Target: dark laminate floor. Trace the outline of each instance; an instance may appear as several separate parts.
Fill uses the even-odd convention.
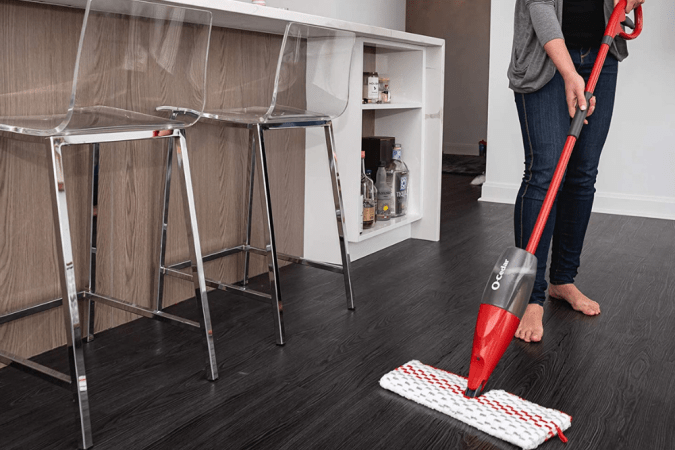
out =
[[[144,318],[101,334],[85,348],[96,449],[428,449],[510,449],[515,448],[451,419],[382,390],[377,381],[386,372],[412,359],[467,375],[473,327],[484,284],[500,252],[511,243],[511,206],[476,202],[479,190],[468,185],[471,177],[444,175],[442,241],[437,243],[410,240],[353,264],[357,312],[346,311],[341,276],[300,266],[282,270],[288,343],[282,349],[273,344],[271,314],[266,305],[219,293],[211,294],[221,380],[212,384],[203,379],[203,360],[198,335]],[[512,343],[487,386],[504,389],[534,402],[565,411],[574,417],[566,445],[556,439],[543,444],[544,449],[675,449],[675,222],[605,215],[593,215],[578,285],[602,305],[603,313],[597,318],[584,317],[560,302],[547,303],[544,341],[540,344]],[[77,429],[69,393],[10,368],[0,370],[0,448],[7,449],[73,448]],[[65,371],[64,350],[60,349],[35,358]],[[194,306],[189,302],[171,309],[194,317]]]

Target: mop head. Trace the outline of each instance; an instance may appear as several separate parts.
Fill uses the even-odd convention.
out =
[[[382,387],[415,402],[450,416],[493,436],[525,449],[533,449],[557,434],[563,442],[567,441],[562,432],[571,426],[571,416],[556,410],[548,409],[501,390],[493,390],[476,398],[468,398],[463,395],[468,385],[466,378],[424,364],[414,360],[382,376],[380,383]]]

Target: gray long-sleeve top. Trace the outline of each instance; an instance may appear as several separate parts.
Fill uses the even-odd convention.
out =
[[[517,93],[529,93],[539,90],[552,79],[557,69],[544,49],[544,45],[555,38],[564,39],[562,31],[563,0],[516,0],[514,26],[514,35],[511,62],[508,69],[509,87]],[[625,40],[617,36],[610,50],[611,54],[621,61],[628,56],[627,46]],[[605,0],[605,22],[607,23],[614,8],[614,0]]]

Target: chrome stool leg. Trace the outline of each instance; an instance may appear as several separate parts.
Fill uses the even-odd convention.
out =
[[[332,122],[328,122],[328,124],[324,127],[327,147],[329,164],[333,193],[341,253],[343,273],[348,309],[354,310],[354,306],[352,285],[350,275],[350,258],[348,248],[348,242],[346,234],[344,212],[339,174],[335,152],[335,143]]]
[[[270,293],[275,327],[276,341],[277,345],[285,345],[285,333],[283,319],[283,306],[279,282],[279,275],[276,242],[274,230],[268,171],[262,125],[256,125],[256,129],[251,131],[256,133],[256,138],[258,142],[260,154],[261,179],[262,183],[261,195],[263,206],[263,215],[265,216],[268,234],[265,240],[269,242],[268,261],[268,266],[271,292]]]
[[[195,295],[200,312],[200,323],[204,337],[204,343],[207,359],[207,379],[213,381],[218,379],[218,370],[215,357],[214,341],[206,288],[201,249],[198,244],[200,242],[198,230],[196,212],[188,153],[185,134],[185,130],[180,130],[177,139],[176,159],[179,170],[181,174],[180,178],[188,240],[192,265],[193,280],[195,288]]]
[[[169,138],[168,142],[164,189],[163,193],[162,212],[162,225],[160,235],[160,252],[157,283],[157,294],[155,308],[156,311],[161,311],[163,308],[163,294],[165,278],[164,270],[165,266],[165,261],[168,223],[170,192],[172,172],[172,165],[174,138]]]
[[[82,330],[78,307],[78,300],[68,215],[62,153],[62,144],[57,138],[50,138],[48,143],[52,167],[50,171],[50,188],[52,196],[53,212],[60,277],[63,299],[62,303],[66,329],[67,345],[70,367],[71,385],[78,408],[81,431],[79,438],[80,448],[87,449],[93,445],[87,383],[83,353]]]
[[[91,170],[92,184],[90,208],[91,208],[90,227],[90,244],[89,279],[89,293],[96,293],[96,254],[97,256],[98,219],[97,212],[95,213],[95,208],[97,208],[98,190],[98,185],[96,182],[96,169],[99,163],[99,155],[100,145],[97,143],[91,145],[92,155],[92,166]],[[90,342],[94,340],[95,327],[95,302],[90,298],[88,302],[88,308],[86,326],[86,341]]]
[[[250,156],[251,160],[249,175],[249,193],[248,202],[247,221],[246,244],[244,267],[244,274],[242,284],[243,286],[247,286],[248,282],[250,258],[250,253],[249,249],[251,244],[251,228],[253,203],[254,187],[256,164],[256,133],[251,129],[249,133]]]

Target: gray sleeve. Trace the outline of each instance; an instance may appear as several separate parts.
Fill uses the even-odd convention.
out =
[[[550,41],[557,38],[564,39],[561,25],[557,16],[555,2],[552,0],[530,0],[528,3],[532,24],[538,39],[543,46]]]

